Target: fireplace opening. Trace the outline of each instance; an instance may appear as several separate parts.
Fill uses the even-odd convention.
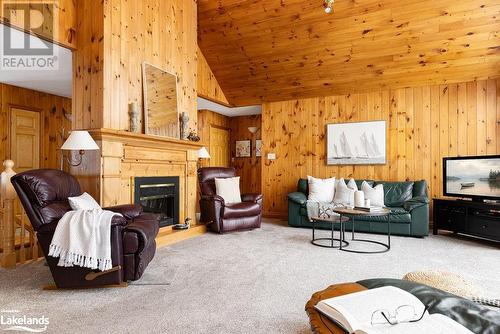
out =
[[[179,223],[179,177],[136,177],[135,180],[134,203],[142,206],[144,212],[153,213],[158,215],[160,227],[170,226]]]

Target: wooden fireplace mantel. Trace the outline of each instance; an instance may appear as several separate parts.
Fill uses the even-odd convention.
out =
[[[116,205],[134,203],[135,177],[174,176],[179,177],[180,192],[179,197],[179,222],[182,223],[187,216],[195,223],[197,196],[197,172],[198,150],[202,147],[202,143],[157,136],[133,133],[121,130],[105,129],[88,130],[100,147],[100,151],[90,151],[86,153],[84,160],[88,163],[74,173],[79,179],[85,190],[95,196],[103,207]],[[189,230],[183,231],[175,231],[170,227],[161,228],[157,245],[161,246],[206,232],[205,226],[195,226]]]
[[[151,145],[169,145],[169,148],[176,149],[183,149],[198,150],[203,146],[201,142],[196,142],[166,137],[136,133],[121,130],[107,129],[98,129],[94,130],[89,130],[90,133],[95,140],[115,141],[119,141],[125,144],[139,146],[151,147]]]

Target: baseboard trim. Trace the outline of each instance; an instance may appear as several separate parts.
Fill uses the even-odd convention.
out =
[[[265,218],[282,219],[287,220],[288,218],[288,217],[287,213],[281,213],[277,212],[279,213],[263,213],[263,217]]]

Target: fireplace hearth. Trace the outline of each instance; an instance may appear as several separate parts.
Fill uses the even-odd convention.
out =
[[[135,177],[134,198],[134,203],[142,206],[144,212],[153,213],[158,215],[160,227],[170,226],[179,223],[179,177]]]

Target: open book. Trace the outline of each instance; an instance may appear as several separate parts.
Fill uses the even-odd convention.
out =
[[[396,309],[400,306],[405,305],[410,305],[412,306],[417,319],[423,314],[425,307],[423,303],[417,298],[411,294],[401,289],[390,286],[363,291],[341,296],[323,300],[318,303],[315,307],[323,314],[339,325],[349,333],[362,334],[382,334],[389,333],[422,334],[420,333],[433,334],[445,334],[449,333],[458,334],[468,334],[473,333],[466,328],[452,319],[440,314],[429,314],[426,310],[422,319],[416,322],[402,322],[395,325],[391,325],[385,321],[375,321],[372,325],[372,316],[375,311],[380,310],[386,310],[385,314],[394,314]]]
[[[376,206],[364,207],[360,207],[356,206],[355,205],[354,210],[357,210],[367,212],[382,212],[386,210],[386,208],[384,207]]]

